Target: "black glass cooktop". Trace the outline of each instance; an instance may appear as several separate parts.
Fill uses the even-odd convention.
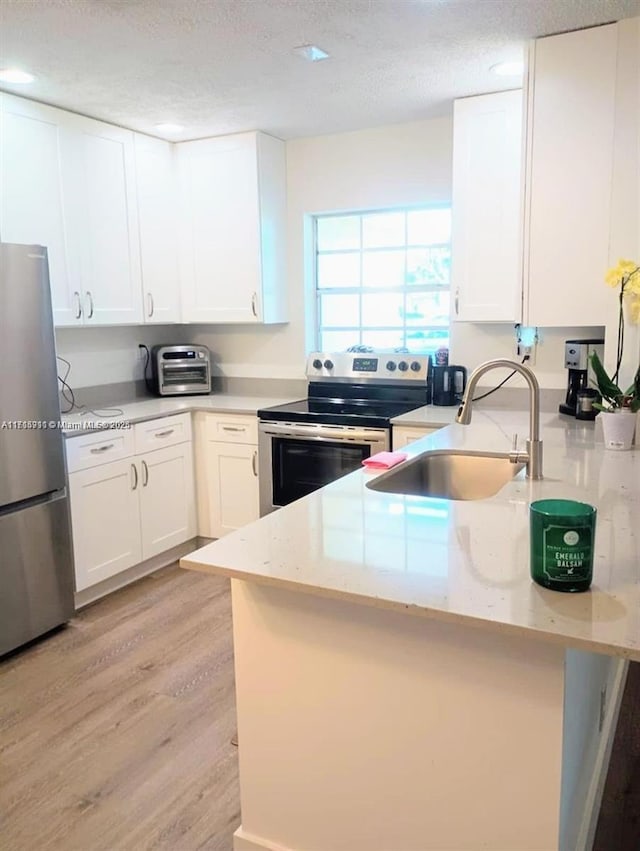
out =
[[[363,426],[382,428],[388,427],[390,419],[426,404],[425,388],[420,391],[399,394],[401,398],[381,398],[371,399],[318,397],[314,396],[302,400],[262,409],[257,412],[259,418],[264,421],[271,421]]]

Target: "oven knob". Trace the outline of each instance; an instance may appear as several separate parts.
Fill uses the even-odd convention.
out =
[[[406,361],[400,361],[398,365],[398,369],[403,372],[407,371],[409,367]]]
[[[412,371],[417,372],[421,370],[421,366],[420,362],[416,361],[413,361],[410,367]]]
[[[321,369],[322,367],[322,361],[318,359],[314,359],[312,363],[313,368],[317,369]]]
[[[395,371],[396,367],[396,363],[393,361],[388,361],[386,365],[387,370],[391,371]]]
[[[332,361],[328,359],[324,361],[324,367],[329,370],[333,369],[334,365]]]

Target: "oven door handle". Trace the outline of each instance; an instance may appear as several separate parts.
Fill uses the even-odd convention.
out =
[[[384,440],[387,434],[387,430],[382,428],[372,429],[359,429],[349,430],[338,427],[334,428],[323,426],[311,426],[307,429],[272,423],[260,423],[260,432],[268,435],[275,436],[311,440],[317,440],[341,442],[374,443]]]

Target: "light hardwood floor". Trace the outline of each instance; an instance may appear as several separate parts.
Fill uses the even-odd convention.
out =
[[[237,751],[229,742],[235,731],[235,710],[229,581],[186,571],[173,565],[83,610],[66,628],[0,663],[0,848],[10,851],[197,851],[230,851],[239,818]]]
[[[185,571],[173,565],[114,594],[80,613],[66,628],[0,663],[0,851],[232,851],[232,834],[240,822],[237,750],[229,742],[235,731],[235,713],[229,583],[226,579]],[[593,851],[640,851],[640,663],[631,666]]]

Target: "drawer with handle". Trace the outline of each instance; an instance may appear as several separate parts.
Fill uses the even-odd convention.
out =
[[[206,439],[210,441],[258,445],[258,422],[255,416],[229,415],[216,415],[206,415]]]
[[[111,429],[73,437],[67,438],[65,442],[68,472],[70,473],[98,466],[113,461],[122,459],[134,454],[134,435],[132,427],[127,429]]]
[[[191,440],[191,417],[190,413],[185,413],[147,421],[135,424],[134,428],[135,446],[135,452],[138,454],[189,441]]]

